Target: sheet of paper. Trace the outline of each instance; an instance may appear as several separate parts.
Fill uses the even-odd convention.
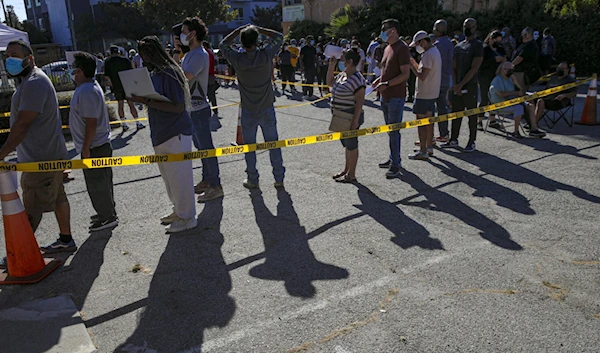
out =
[[[372,93],[374,90],[372,86],[368,85],[366,88],[365,93],[365,97]]]

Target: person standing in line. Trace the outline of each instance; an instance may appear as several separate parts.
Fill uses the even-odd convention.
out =
[[[81,154],[81,158],[95,158],[112,157],[113,152],[110,140],[109,116],[102,89],[94,79],[95,58],[90,54],[83,52],[74,53],[73,76],[77,85],[70,104],[69,124],[76,151]],[[86,187],[96,215],[92,216],[92,224],[89,231],[97,231],[113,227],[118,225],[118,219],[115,208],[112,168],[92,168],[83,170]]]
[[[279,64],[281,74],[282,86],[282,92],[285,92],[286,85],[290,85],[290,92],[295,92],[295,87],[292,82],[294,82],[294,69],[291,59],[292,55],[289,50],[289,43],[285,42],[276,58]]]
[[[379,45],[378,40],[376,33],[371,33],[371,41],[367,49],[366,56],[366,60],[368,64],[367,71],[367,83],[370,84],[374,81],[375,77],[374,76],[374,70],[376,66],[375,61],[373,57],[374,56],[374,52],[378,45]]]
[[[283,34],[266,28],[247,25],[238,28],[221,41],[220,48],[231,64],[237,69],[240,91],[242,112],[241,121],[244,144],[256,143],[257,130],[260,125],[265,142],[278,140],[276,116],[274,106],[275,98],[270,79],[273,58],[279,50],[283,41]],[[284,179],[285,169],[283,162],[281,148],[269,150],[271,163],[275,180],[274,187],[284,189]],[[245,153],[247,179],[243,182],[243,186],[249,189],[259,188],[259,175],[256,165],[256,152]],[[233,40],[239,36],[245,49],[245,53],[239,53],[231,48]],[[259,33],[271,39],[265,46],[259,49],[257,45]]]
[[[100,86],[103,91],[105,90],[104,69],[104,59],[103,54],[100,53],[96,54],[96,73],[95,77]]]
[[[302,82],[309,86],[302,86],[303,94],[304,98],[310,99],[314,97],[314,88],[313,86],[316,73],[317,52],[314,46],[314,38],[312,35],[308,35],[306,45],[303,46],[300,52],[300,61],[305,80]]]
[[[125,120],[124,105],[126,99],[124,90],[118,73],[122,71],[133,69],[132,63],[126,58],[120,55],[119,51],[119,47],[112,45],[110,49],[111,56],[105,60],[105,80],[107,81],[107,85],[110,86],[113,93],[118,104],[118,113],[121,120]],[[132,101],[128,101],[130,112],[134,119],[138,119],[138,114],[134,104]],[[128,124],[124,122],[121,123],[124,132],[129,130]],[[137,129],[142,129],[146,127],[139,121],[136,122]]]
[[[516,78],[519,89],[523,95],[528,91],[529,85],[538,80],[541,75],[539,68],[539,49],[533,38],[533,28],[527,27],[521,33],[523,43],[516,49],[512,63],[514,66],[514,74]]]
[[[197,17],[187,18],[183,21],[181,39],[175,39],[175,48],[181,50],[181,44],[189,46],[190,50],[185,56],[181,64],[184,73],[189,82],[191,97],[191,118],[194,128],[194,145],[199,150],[208,150],[214,148],[210,126],[211,110],[206,93],[208,91],[210,59],[208,54],[202,45],[202,41],[207,37],[208,30],[203,21]],[[217,157],[202,158],[202,181],[195,186],[195,192],[199,194],[197,201],[201,203],[224,197],[220,179],[220,172]]]
[[[439,50],[433,45],[432,40],[429,36],[426,31],[419,31],[414,36],[410,46],[416,48],[417,53],[421,54],[421,60],[419,64],[411,57],[411,68],[418,80],[416,92],[416,99],[413,107],[413,111],[417,119],[421,119],[434,116],[435,110],[435,104],[439,96],[442,72],[442,60]],[[418,160],[428,160],[433,154],[433,145],[434,125],[418,126],[419,143],[420,149],[417,153],[409,154],[409,159]]]
[[[453,70],[453,84],[451,98],[453,112],[459,112],[477,107],[479,87],[478,86],[478,72],[483,60],[483,43],[474,36],[477,29],[477,23],[475,19],[471,18],[467,18],[463,23],[463,28],[466,39],[457,44],[454,51]],[[470,133],[468,142],[463,152],[474,152],[476,148],[475,144],[477,132],[477,123],[478,119],[477,115],[468,116]],[[458,148],[458,139],[463,118],[452,120],[451,131],[451,137],[449,141],[441,145],[442,148]]]
[[[56,92],[52,83],[45,73],[35,65],[32,48],[22,40],[9,42],[5,54],[7,58],[5,64],[8,74],[17,81],[16,90],[11,99],[10,131],[6,141],[0,150],[0,162],[9,154],[16,149],[18,163],[62,160],[67,158],[67,153]],[[54,212],[59,226],[59,239],[50,245],[40,248],[43,253],[74,252],[77,248],[71,234],[70,217],[70,205],[63,187],[63,171],[51,172],[22,172],[21,177],[21,187],[23,191],[23,205],[34,234],[42,219],[43,213]]]
[[[546,28],[543,32],[543,38],[541,42],[540,63],[541,70],[543,75],[549,74],[552,64],[554,55],[556,51],[556,40],[551,34],[550,28]]]
[[[517,47],[515,38],[511,35],[511,32],[509,27],[504,27],[501,31],[502,37],[503,35],[502,45],[505,50],[506,51],[508,60],[512,60],[513,58],[514,53]]]
[[[450,112],[447,103],[448,101],[448,91],[451,86],[452,76],[452,65],[454,53],[454,46],[447,34],[447,22],[441,18],[434,23],[433,30],[436,40],[434,44],[439,51],[442,61],[442,73],[440,90],[436,105],[438,115],[444,115]],[[437,142],[444,143],[449,140],[449,125],[448,121],[438,122],[439,136],[434,140]]]
[[[147,105],[152,144],[156,154],[174,154],[191,152],[193,128],[190,116],[191,106],[190,91],[186,76],[174,59],[170,57],[162,46],[158,36],[146,36],[138,44],[139,52],[147,67],[151,69],[151,78],[155,91],[167,98],[172,102],[163,102],[151,100],[137,96],[129,97],[130,100]],[[169,199],[173,205],[173,212],[161,218],[161,223],[166,225],[166,233],[176,233],[197,227],[196,210],[194,195],[193,172],[192,160],[185,160],[180,162],[158,163],[158,167],[164,182]]]
[[[382,75],[373,82],[372,86],[381,96],[381,106],[386,124],[393,124],[402,122],[406,93],[406,84],[409,77],[410,69],[410,53],[408,47],[400,38],[398,31],[399,25],[399,21],[395,19],[387,19],[382,22],[380,39],[390,44],[385,48],[381,64]],[[401,136],[400,131],[396,130],[388,133],[389,138],[390,154],[387,161],[379,164],[379,167],[389,169],[386,173],[386,178],[393,178],[400,175],[401,159]]]
[[[330,89],[322,87],[322,86],[327,84],[328,60],[324,53],[324,48],[322,44],[319,44],[317,48],[318,49],[317,60],[317,82],[319,86],[319,91],[322,98],[325,92],[326,95]]]
[[[501,45],[502,37],[501,32],[494,30],[484,39],[484,57],[479,72],[479,84],[481,101],[479,105],[481,108],[490,104],[489,93],[490,84],[496,76],[497,69],[500,64],[506,61],[506,53]],[[502,126],[498,121],[495,120],[495,112],[489,112],[489,127],[501,130]],[[478,120],[478,129],[483,131],[483,119],[486,114],[480,113]]]

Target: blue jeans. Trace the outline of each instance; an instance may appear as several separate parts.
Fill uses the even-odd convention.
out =
[[[258,127],[260,126],[265,142],[276,141],[278,137],[276,117],[274,108],[272,107],[256,112],[250,112],[242,108],[241,124],[244,144],[251,144],[256,143],[256,139]],[[274,178],[276,182],[283,182],[285,171],[283,164],[281,149],[269,149],[271,163],[273,170]],[[256,156],[255,152],[250,152],[245,154],[245,158],[247,167],[246,172],[248,176],[248,181],[258,185],[259,175],[256,165]]]
[[[381,107],[383,111],[385,122],[387,124],[402,123],[405,100],[404,98],[391,98],[386,102],[382,95],[381,100]],[[399,130],[388,133],[389,137],[390,153],[389,159],[391,163],[391,166],[400,167],[401,163],[400,148],[401,150],[401,135]]]
[[[201,110],[191,112],[191,118],[194,130],[193,139],[194,146],[199,150],[214,149],[214,146],[211,133],[210,126],[211,111],[210,106]],[[221,185],[218,161],[216,157],[202,159],[202,181],[207,182],[212,187],[216,187]]]
[[[449,88],[447,87],[441,87],[438,99],[436,104],[437,108],[437,112],[438,116],[448,114],[449,110],[447,104],[447,95]],[[443,137],[449,136],[449,125],[448,121],[438,122],[439,135]]]

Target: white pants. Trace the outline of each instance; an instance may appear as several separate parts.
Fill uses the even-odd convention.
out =
[[[192,159],[187,161],[164,163],[158,163],[158,167],[166,187],[167,194],[173,206],[174,212],[182,219],[188,219],[195,218],[196,214],[196,205],[193,180],[193,170]],[[153,148],[156,154],[174,154],[178,153],[191,152],[192,142],[192,136],[178,135]]]

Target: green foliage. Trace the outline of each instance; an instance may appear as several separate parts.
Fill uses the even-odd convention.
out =
[[[547,0],[545,7],[546,12],[550,13],[554,16],[562,18],[573,16],[578,16],[584,12],[591,11],[598,12],[600,5],[600,0]]]
[[[286,38],[287,39],[296,39],[305,38],[309,35],[317,35],[324,32],[327,24],[315,22],[316,21],[303,20],[305,21],[295,21],[290,27],[290,31]]]
[[[25,21],[22,22],[23,30],[28,33],[30,44],[41,44],[50,43],[50,39],[45,33],[41,31],[32,23],[25,20]]]
[[[115,32],[121,36],[128,39],[139,40],[145,36],[159,34],[160,30],[160,26],[149,17],[143,15],[138,7],[128,5],[125,1],[120,3],[101,3],[100,5],[103,13],[102,20],[97,23],[98,30],[103,33],[110,32]]]
[[[269,8],[263,8],[256,5],[253,10],[253,14],[251,17],[251,22],[258,26],[275,30],[281,32],[282,30],[281,21],[282,23],[282,6],[280,2],[275,7]]]
[[[226,4],[226,0],[196,0],[192,1],[172,0],[140,0],[131,4],[141,11],[141,13],[159,25],[164,30],[170,30],[174,25],[180,23],[185,17],[197,16],[203,19],[207,26],[218,21],[227,22],[233,20],[236,12],[230,12],[230,6]]]

